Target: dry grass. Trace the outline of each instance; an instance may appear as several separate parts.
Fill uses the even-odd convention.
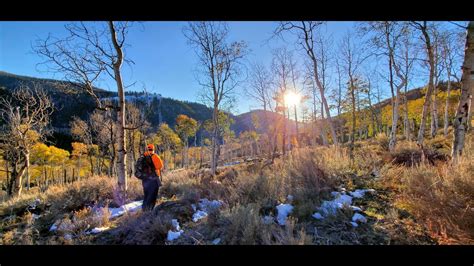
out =
[[[211,175],[209,169],[170,171],[163,176],[163,186],[160,190],[161,201],[154,212],[129,214],[111,222],[107,213],[96,215],[90,207],[98,205],[115,207],[120,204],[116,199],[116,180],[105,177],[94,177],[66,186],[52,186],[43,194],[33,192],[0,204],[0,239],[3,244],[211,244],[214,239],[221,238],[220,244],[245,244],[254,245],[269,244],[430,244],[435,237],[439,243],[473,243],[474,222],[474,183],[472,177],[474,170],[473,142],[471,137],[466,146],[466,153],[456,166],[449,165],[444,157],[448,141],[439,137],[426,141],[427,157],[426,163],[421,163],[421,154],[416,144],[403,140],[398,142],[396,150],[392,153],[386,152],[386,137],[380,135],[375,139],[360,143],[351,162],[346,147],[310,147],[295,149],[270,165],[257,161],[226,167],[219,167],[216,177]],[[330,193],[342,184],[349,191],[358,188],[375,188],[377,195],[355,201],[357,205],[363,207],[369,221],[355,228],[349,223],[354,211],[344,208],[338,214],[320,221],[311,217],[323,200],[331,198]],[[192,222],[193,205],[203,198],[223,200],[224,205],[197,223]],[[263,220],[264,215],[277,215],[276,206],[280,203],[288,202],[287,195],[293,195],[291,203],[294,207],[284,227],[274,223],[266,224]],[[168,243],[166,237],[172,219],[178,219],[185,232],[178,240]],[[143,191],[139,180],[130,179],[127,201],[142,199]],[[36,199],[42,200],[36,209],[43,216],[36,220],[25,208]],[[97,236],[83,234],[90,228],[110,225],[114,228]],[[54,234],[48,232],[49,227],[56,221],[61,221],[61,228]]]
[[[123,218],[117,228],[111,230],[99,238],[97,242],[100,244],[110,244],[133,245],[149,245],[164,244],[167,236],[167,233],[172,227],[171,223],[172,215],[166,214],[156,215],[156,213],[150,212],[143,213],[141,211],[134,214],[131,214]]]
[[[28,243],[30,244],[45,241],[41,236],[47,237],[49,229],[54,222],[58,221],[65,226],[63,231],[59,230],[59,235],[62,236],[69,234],[76,236],[81,235],[86,229],[90,229],[96,226],[102,226],[107,224],[109,214],[105,213],[100,216],[93,215],[91,211],[90,207],[95,206],[118,206],[114,201],[115,180],[111,178],[103,176],[95,176],[69,185],[57,185],[49,187],[45,193],[34,192],[30,193],[25,193],[20,197],[13,198],[0,204],[0,232],[3,236],[5,242],[10,242],[17,244]],[[129,180],[128,201],[135,199],[142,194],[141,183],[137,180]],[[39,202],[34,210],[29,210],[27,207],[37,200],[38,198]],[[70,243],[71,241],[54,240],[53,242],[47,242],[58,244]],[[32,214],[41,216],[36,219],[32,219]],[[24,235],[32,235],[28,238]],[[11,241],[8,238],[13,237]],[[28,241],[22,239],[31,239]]]
[[[403,142],[398,143],[396,148],[391,154],[391,162],[398,165],[403,165],[409,167],[413,166],[418,165],[423,162],[423,152],[425,158],[424,160],[426,163],[435,164],[439,162],[445,162],[449,160],[449,156],[444,152],[432,147],[429,143],[425,146],[422,152],[415,142],[401,141]],[[432,142],[436,144],[436,141]]]
[[[465,153],[457,165],[452,165],[448,163],[434,165],[426,164],[422,164],[412,167],[401,168],[399,173],[400,179],[402,196],[398,200],[397,204],[403,206],[428,227],[433,236],[437,238],[440,243],[455,243],[474,244],[474,179],[473,179],[474,167],[473,139],[471,136],[467,141],[465,149]]]
[[[259,210],[261,205],[254,203],[245,206],[239,205],[218,213],[216,216],[211,216],[207,223],[209,227],[214,228],[212,238],[218,237],[222,239],[221,244],[232,245],[299,245],[312,243],[312,237],[306,233],[305,229],[303,224],[298,224],[294,219],[289,218],[285,226],[281,226],[275,223],[265,224]]]
[[[389,149],[389,141],[390,141],[388,136],[384,133],[378,133],[375,137],[375,141],[383,150],[388,151]]]

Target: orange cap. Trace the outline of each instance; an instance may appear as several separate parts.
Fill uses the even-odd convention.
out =
[[[147,147],[148,150],[150,151],[154,150],[154,145],[152,144],[148,144]]]

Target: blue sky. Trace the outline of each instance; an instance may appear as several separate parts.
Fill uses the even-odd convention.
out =
[[[124,67],[125,84],[136,83],[130,90],[141,90],[144,84],[149,91],[159,93],[166,97],[191,101],[198,101],[198,93],[200,87],[195,78],[195,71],[197,60],[193,48],[188,45],[181,29],[187,22],[145,22],[140,26],[133,27],[128,38],[130,46],[127,50],[126,56],[135,62],[132,68]],[[64,22],[0,22],[0,70],[20,75],[49,78],[62,78],[57,74],[39,72],[37,65],[42,59],[32,52],[31,45],[37,38],[44,38],[50,33],[55,36],[60,37],[65,34]],[[295,49],[290,35],[285,43],[279,39],[266,40],[272,36],[272,32],[277,24],[273,22],[229,22],[230,35],[229,41],[245,40],[252,52],[247,59],[251,61],[258,60],[269,66],[271,61],[271,49],[286,45],[291,49]],[[340,37],[353,27],[354,22],[329,22],[326,30],[334,36],[334,46],[338,44]],[[243,94],[242,85],[237,92],[237,101],[235,113],[242,113],[258,107],[256,103]],[[112,82],[102,82],[97,86],[110,90],[116,90]]]

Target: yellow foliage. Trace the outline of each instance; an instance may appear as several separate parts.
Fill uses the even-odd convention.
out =
[[[87,154],[88,149],[86,144],[79,142],[72,142],[73,151],[72,152],[72,156],[77,157],[81,157],[83,155]]]
[[[422,97],[417,99],[408,101],[408,119],[411,121],[415,120],[418,126],[421,121],[421,116],[424,102],[426,98]],[[441,126],[444,121],[444,112],[446,103],[447,93],[446,91],[438,91],[436,99],[437,100],[438,118]],[[460,90],[450,90],[448,114],[450,120],[454,117],[459,99],[460,95]],[[371,118],[370,110],[366,109],[367,110],[362,110],[356,114],[356,128],[366,126],[371,124]],[[392,125],[392,105],[389,103],[380,110],[380,118],[383,125]],[[352,121],[350,112],[347,112],[340,115],[346,121],[345,125],[348,129],[352,127]],[[403,120],[403,115],[405,111],[405,105],[402,98],[399,107],[399,123],[401,124]],[[427,116],[427,122],[430,122],[431,116]],[[426,88],[421,92],[426,94]]]
[[[37,143],[32,147],[31,152],[30,159],[31,163],[35,164],[42,165],[48,164],[51,159],[51,151],[49,147],[46,144],[42,143]]]

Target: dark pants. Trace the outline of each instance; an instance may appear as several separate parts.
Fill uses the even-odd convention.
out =
[[[142,180],[142,183],[144,191],[144,198],[142,206],[143,211],[149,211],[153,210],[154,206],[155,206],[158,192],[160,186],[159,182],[157,178],[153,176]]]

